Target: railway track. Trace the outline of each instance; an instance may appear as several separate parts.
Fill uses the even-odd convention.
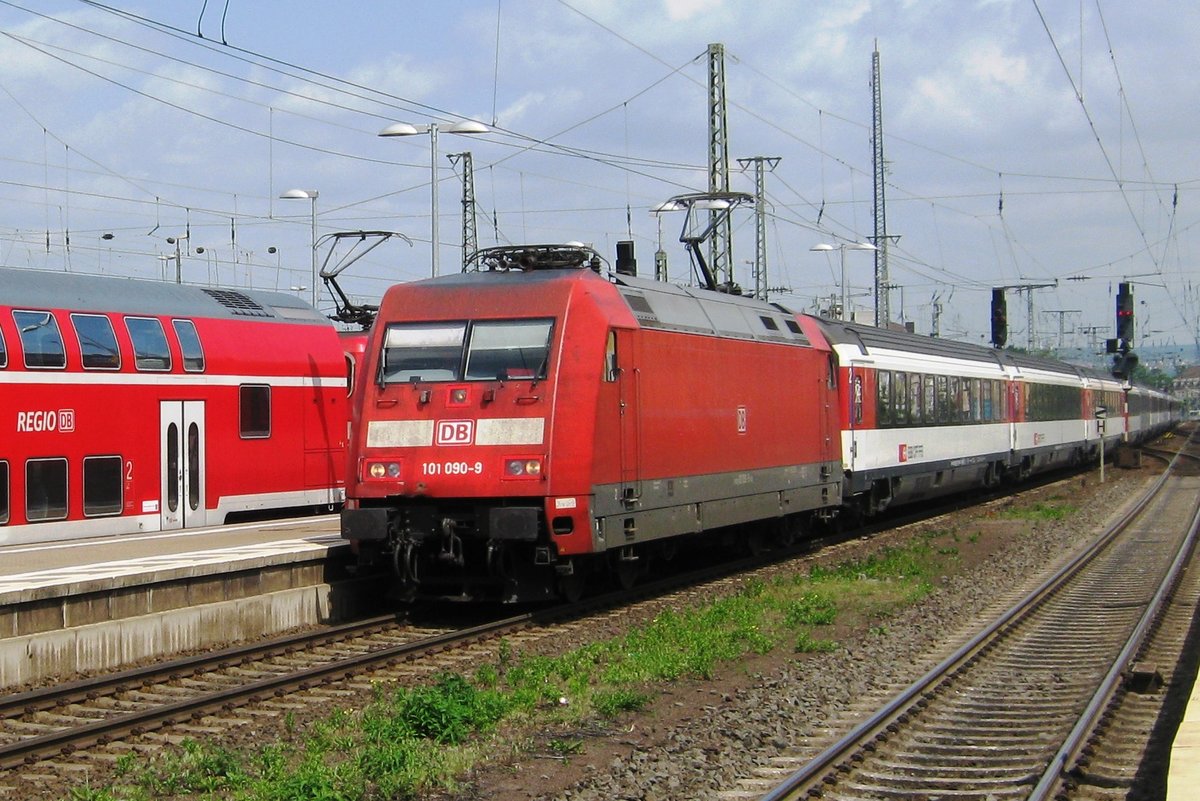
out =
[[[527,643],[562,633],[564,626],[588,626],[606,613],[615,614],[640,600],[670,606],[686,605],[696,584],[740,580],[744,571],[764,566],[763,557],[726,562],[636,587],[630,592],[610,593],[575,605],[496,619],[472,626],[417,626],[389,616],[197,656],[16,694],[0,699],[0,768],[10,774],[66,771],[111,746],[118,749],[130,737],[149,736],[164,739],[224,728],[220,720],[247,716],[242,709],[311,702],[311,695],[334,697],[346,683],[366,684],[383,674],[388,680],[415,682],[446,666],[436,660],[471,661],[497,637],[511,636]],[[807,541],[791,549],[777,550],[767,564],[819,552],[898,523],[894,520],[882,525]],[[930,519],[927,513],[913,519]]]
[[[804,798],[1050,798],[1080,784],[1101,785],[1130,780],[1093,763],[1103,732],[1112,730],[1114,700],[1127,699],[1137,682],[1156,682],[1158,673],[1143,657],[1148,637],[1191,555],[1200,522],[1197,497],[1200,479],[1171,470],[1121,519],[1065,567],[915,683],[902,692],[761,797],[765,801]],[[748,797],[762,779],[750,779],[725,797]],[[786,758],[780,757],[773,768],[777,777]]]

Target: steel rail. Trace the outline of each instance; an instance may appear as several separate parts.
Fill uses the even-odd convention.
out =
[[[864,741],[879,734],[912,707],[917,698],[961,668],[989,645],[1004,630],[1033,613],[1047,597],[1094,559],[1139,515],[1164,486],[1171,472],[1167,469],[1121,517],[1108,528],[1088,547],[976,635],[868,718],[761,797],[760,801],[779,801],[796,796],[845,759]]]
[[[164,680],[188,674],[194,675],[206,669],[265,659],[292,653],[299,649],[324,646],[397,622],[397,616],[393,614],[326,627],[317,632],[288,635],[263,642],[256,642],[174,659],[151,667],[140,667],[35,689],[0,697],[0,719],[9,719],[134,688],[159,679]]]
[[[270,696],[283,696],[291,688],[305,689],[352,675],[370,665],[411,659],[424,652],[442,650],[456,644],[496,636],[508,630],[523,627],[533,618],[529,613],[341,659],[332,663],[263,679],[173,703],[127,713],[117,717],[24,739],[0,747],[0,768],[10,768],[37,761],[55,753],[69,753],[77,748],[106,743],[128,734],[139,734],[164,725],[172,725],[184,718],[197,718],[207,713],[236,707],[239,702],[260,701]]]
[[[1167,573],[1130,636],[1063,744],[1053,757],[1031,793],[1027,796],[1028,801],[1045,801],[1055,795],[1061,782],[1075,765],[1095,727],[1097,721],[1108,706],[1123,676],[1144,642],[1148,632],[1158,617],[1167,598],[1177,585],[1179,577],[1191,557],[1200,527],[1200,496],[1193,509],[1189,532],[1181,544]],[[1181,451],[1172,459],[1171,466],[1181,457]]]

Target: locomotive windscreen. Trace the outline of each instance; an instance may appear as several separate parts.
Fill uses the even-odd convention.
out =
[[[553,321],[548,319],[465,322],[392,324],[388,326],[384,339],[381,379],[383,383],[431,382],[494,380],[539,379],[545,376]]]

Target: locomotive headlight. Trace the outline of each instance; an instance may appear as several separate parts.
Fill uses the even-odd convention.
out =
[[[366,464],[364,473],[366,477],[372,479],[398,479],[400,475],[401,469],[400,464],[396,462],[373,461]]]
[[[542,473],[542,459],[523,457],[521,458],[510,458],[505,460],[504,465],[504,473],[507,478],[539,478]]]

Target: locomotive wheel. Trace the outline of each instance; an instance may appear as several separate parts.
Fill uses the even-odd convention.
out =
[[[577,573],[569,576],[562,576],[558,578],[558,590],[563,599],[570,603],[576,603],[583,597],[585,585],[585,581],[583,575]]]
[[[619,559],[615,561],[614,572],[619,587],[624,590],[631,590],[636,583],[640,573],[640,561]]]

